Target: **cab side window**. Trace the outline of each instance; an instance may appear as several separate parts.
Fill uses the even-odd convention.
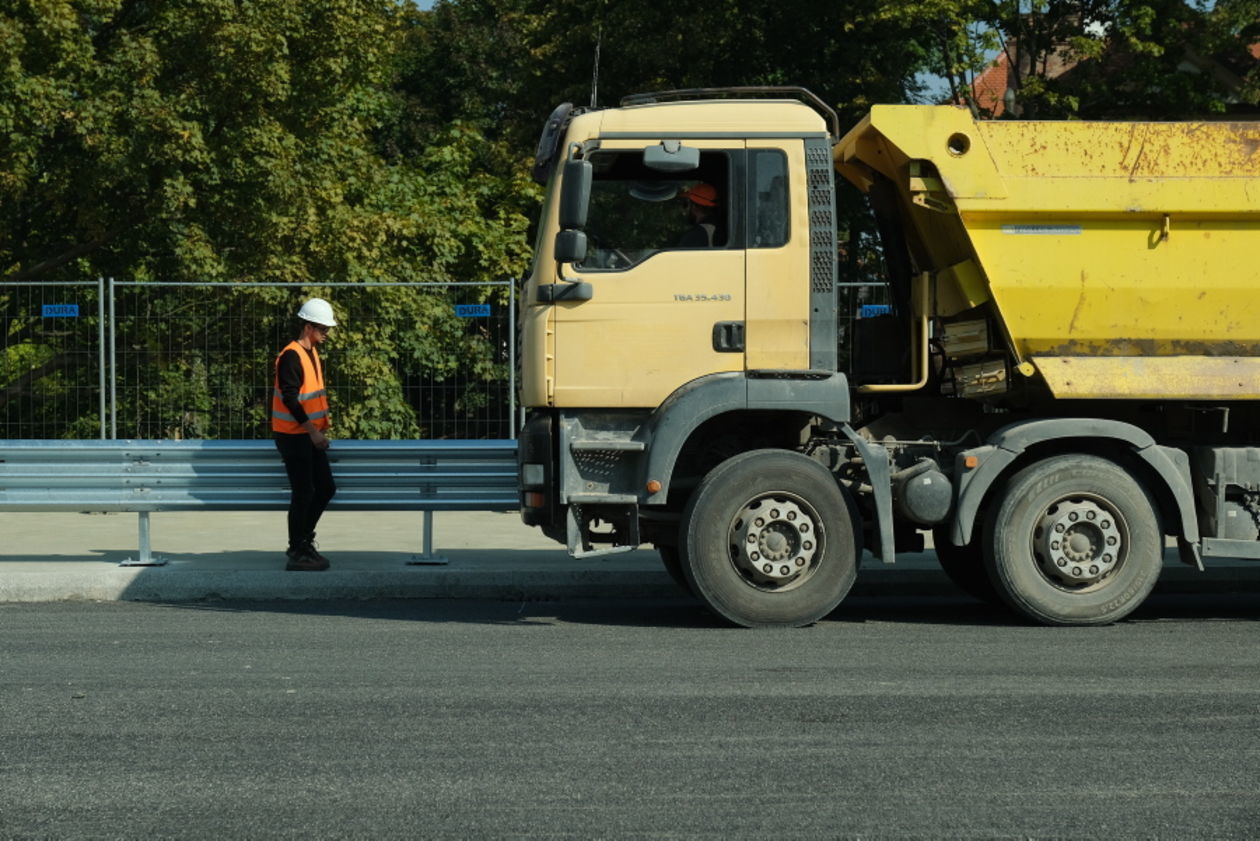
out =
[[[750,207],[749,248],[774,248],[786,245],[789,231],[787,161],[784,152],[776,150],[750,150],[749,156],[750,160]]]

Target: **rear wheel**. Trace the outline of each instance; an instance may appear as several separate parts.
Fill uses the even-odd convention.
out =
[[[1163,537],[1155,507],[1147,491],[1117,464],[1092,455],[1061,455],[1028,466],[1016,474],[988,515],[985,531],[986,559],[994,583],[1013,608],[1040,623],[1063,625],[1098,625],[1118,621],[1140,605],[1155,585],[1162,566]]]
[[[692,592],[727,621],[748,627],[798,626],[811,624],[833,611],[854,583],[860,549],[858,529],[844,491],[825,467],[801,454],[779,450],[758,450],[727,459],[704,478],[690,499],[681,524],[684,570]]]

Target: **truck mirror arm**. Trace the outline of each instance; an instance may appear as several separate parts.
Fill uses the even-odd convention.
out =
[[[563,272],[560,270],[561,282],[537,286],[537,303],[542,304],[548,304],[569,301],[584,301],[593,299],[593,286],[588,282],[563,277]]]

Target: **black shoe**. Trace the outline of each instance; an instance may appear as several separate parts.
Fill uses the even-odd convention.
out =
[[[286,571],[322,571],[328,569],[329,565],[326,560],[322,560],[309,553],[302,547],[286,550],[288,561],[285,567]]]
[[[330,564],[329,559],[320,553],[314,540],[314,535],[301,546],[301,551],[320,562],[326,569]]]

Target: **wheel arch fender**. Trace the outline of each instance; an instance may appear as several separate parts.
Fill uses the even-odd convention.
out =
[[[1143,467],[1148,488],[1160,503],[1160,508],[1174,519],[1165,526],[1181,538],[1183,546],[1197,544],[1200,536],[1192,489],[1188,456],[1183,450],[1158,444],[1146,430],[1124,422],[1106,419],[1071,418],[1067,419],[1046,419],[1014,423],[999,429],[981,446],[961,452],[955,458],[955,499],[951,538],[956,545],[965,545],[972,539],[977,519],[989,493],[1036,453],[1068,452],[1078,448],[1089,452],[1101,442],[1122,443]],[[967,467],[968,459],[975,459],[975,467]]]
[[[817,416],[839,423],[847,422],[850,408],[847,380],[843,374],[823,372],[731,372],[704,376],[682,386],[671,394],[653,413],[646,425],[648,448],[639,487],[645,487],[651,479],[660,483],[660,489],[643,498],[643,504],[662,505],[666,503],[677,460],[684,446],[695,431],[707,421],[724,414],[746,411],[777,411],[802,417]]]

